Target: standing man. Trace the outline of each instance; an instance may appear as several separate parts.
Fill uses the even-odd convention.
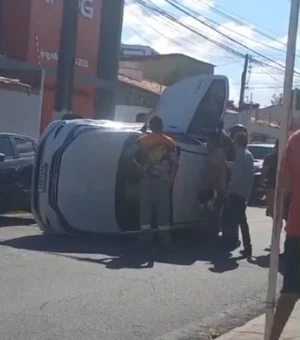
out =
[[[300,297],[300,208],[300,129],[290,137],[284,154],[282,160],[281,168],[278,185],[282,195],[291,194],[291,198],[287,223],[286,230],[285,252],[284,257],[285,264],[284,269],[284,277],[283,288],[280,295],[269,340],[279,340],[282,332],[296,304]]]
[[[252,154],[247,149],[248,138],[246,133],[241,132],[236,135],[234,140],[235,154],[235,159],[233,163],[228,191],[228,196],[224,205],[223,218],[223,224],[222,246],[226,249],[233,249],[239,247],[240,243],[238,233],[239,225],[241,228],[244,250],[241,251],[241,254],[246,257],[250,257],[252,254],[252,248],[248,222],[247,221],[246,212],[247,202],[251,194],[253,182],[254,162]]]
[[[214,132],[208,137],[208,141],[207,145],[208,149],[208,156],[207,163],[204,169],[202,176],[202,181],[203,185],[201,189],[200,196],[200,202],[203,201],[206,203],[210,201],[216,194],[216,205],[221,206],[223,202],[225,196],[226,188],[226,157],[224,149],[221,143],[221,139],[220,135]]]
[[[154,116],[150,121],[149,126],[152,133],[148,133],[139,138],[130,151],[130,155],[135,158],[139,156],[141,162],[139,166],[141,171],[140,192],[140,208],[141,242],[149,242],[152,238],[151,222],[152,222],[153,212],[156,216],[160,240],[164,243],[171,243],[171,192],[177,171],[178,163],[178,157],[176,147],[174,140],[163,133],[163,122],[160,117]]]

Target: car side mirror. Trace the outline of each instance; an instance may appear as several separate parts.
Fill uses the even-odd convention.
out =
[[[5,160],[5,154],[0,153],[0,162],[4,162]]]

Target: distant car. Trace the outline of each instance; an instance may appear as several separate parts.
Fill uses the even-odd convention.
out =
[[[253,143],[248,145],[248,149],[252,154],[254,158],[254,168],[255,174],[253,190],[251,200],[252,203],[258,202],[262,200],[265,196],[265,191],[263,187],[262,186],[261,179],[263,164],[263,162],[266,156],[270,154],[274,151],[275,144],[274,144]]]
[[[37,144],[37,140],[31,137],[8,133],[0,133],[0,214],[16,211],[30,211],[31,203],[31,185],[34,160]]]

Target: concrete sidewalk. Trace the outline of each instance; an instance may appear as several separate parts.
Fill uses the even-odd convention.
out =
[[[263,315],[255,319],[254,319],[245,325],[239,328],[237,328],[226,334],[216,339],[219,340],[264,340],[264,335],[265,315]],[[294,312],[286,327],[282,336],[282,340],[300,340],[300,303],[298,303]]]

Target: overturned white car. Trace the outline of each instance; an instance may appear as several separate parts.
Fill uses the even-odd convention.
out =
[[[142,133],[140,124],[129,124],[111,121],[80,119],[81,120],[56,121],[49,125],[41,137],[37,149],[33,183],[32,210],[40,229],[48,233],[73,233],[84,232],[107,233],[122,233],[139,231],[139,178],[128,169],[128,159],[126,151]],[[180,156],[178,170],[172,194],[172,207],[170,213],[173,228],[208,227],[213,234],[218,232],[219,211],[208,212],[199,207],[198,194],[201,187],[201,173],[207,158],[207,150],[205,142],[209,132],[217,128],[225,112],[228,99],[228,79],[223,76],[208,75],[189,77],[171,86],[163,93],[154,113],[163,119],[165,132],[175,138]]]

